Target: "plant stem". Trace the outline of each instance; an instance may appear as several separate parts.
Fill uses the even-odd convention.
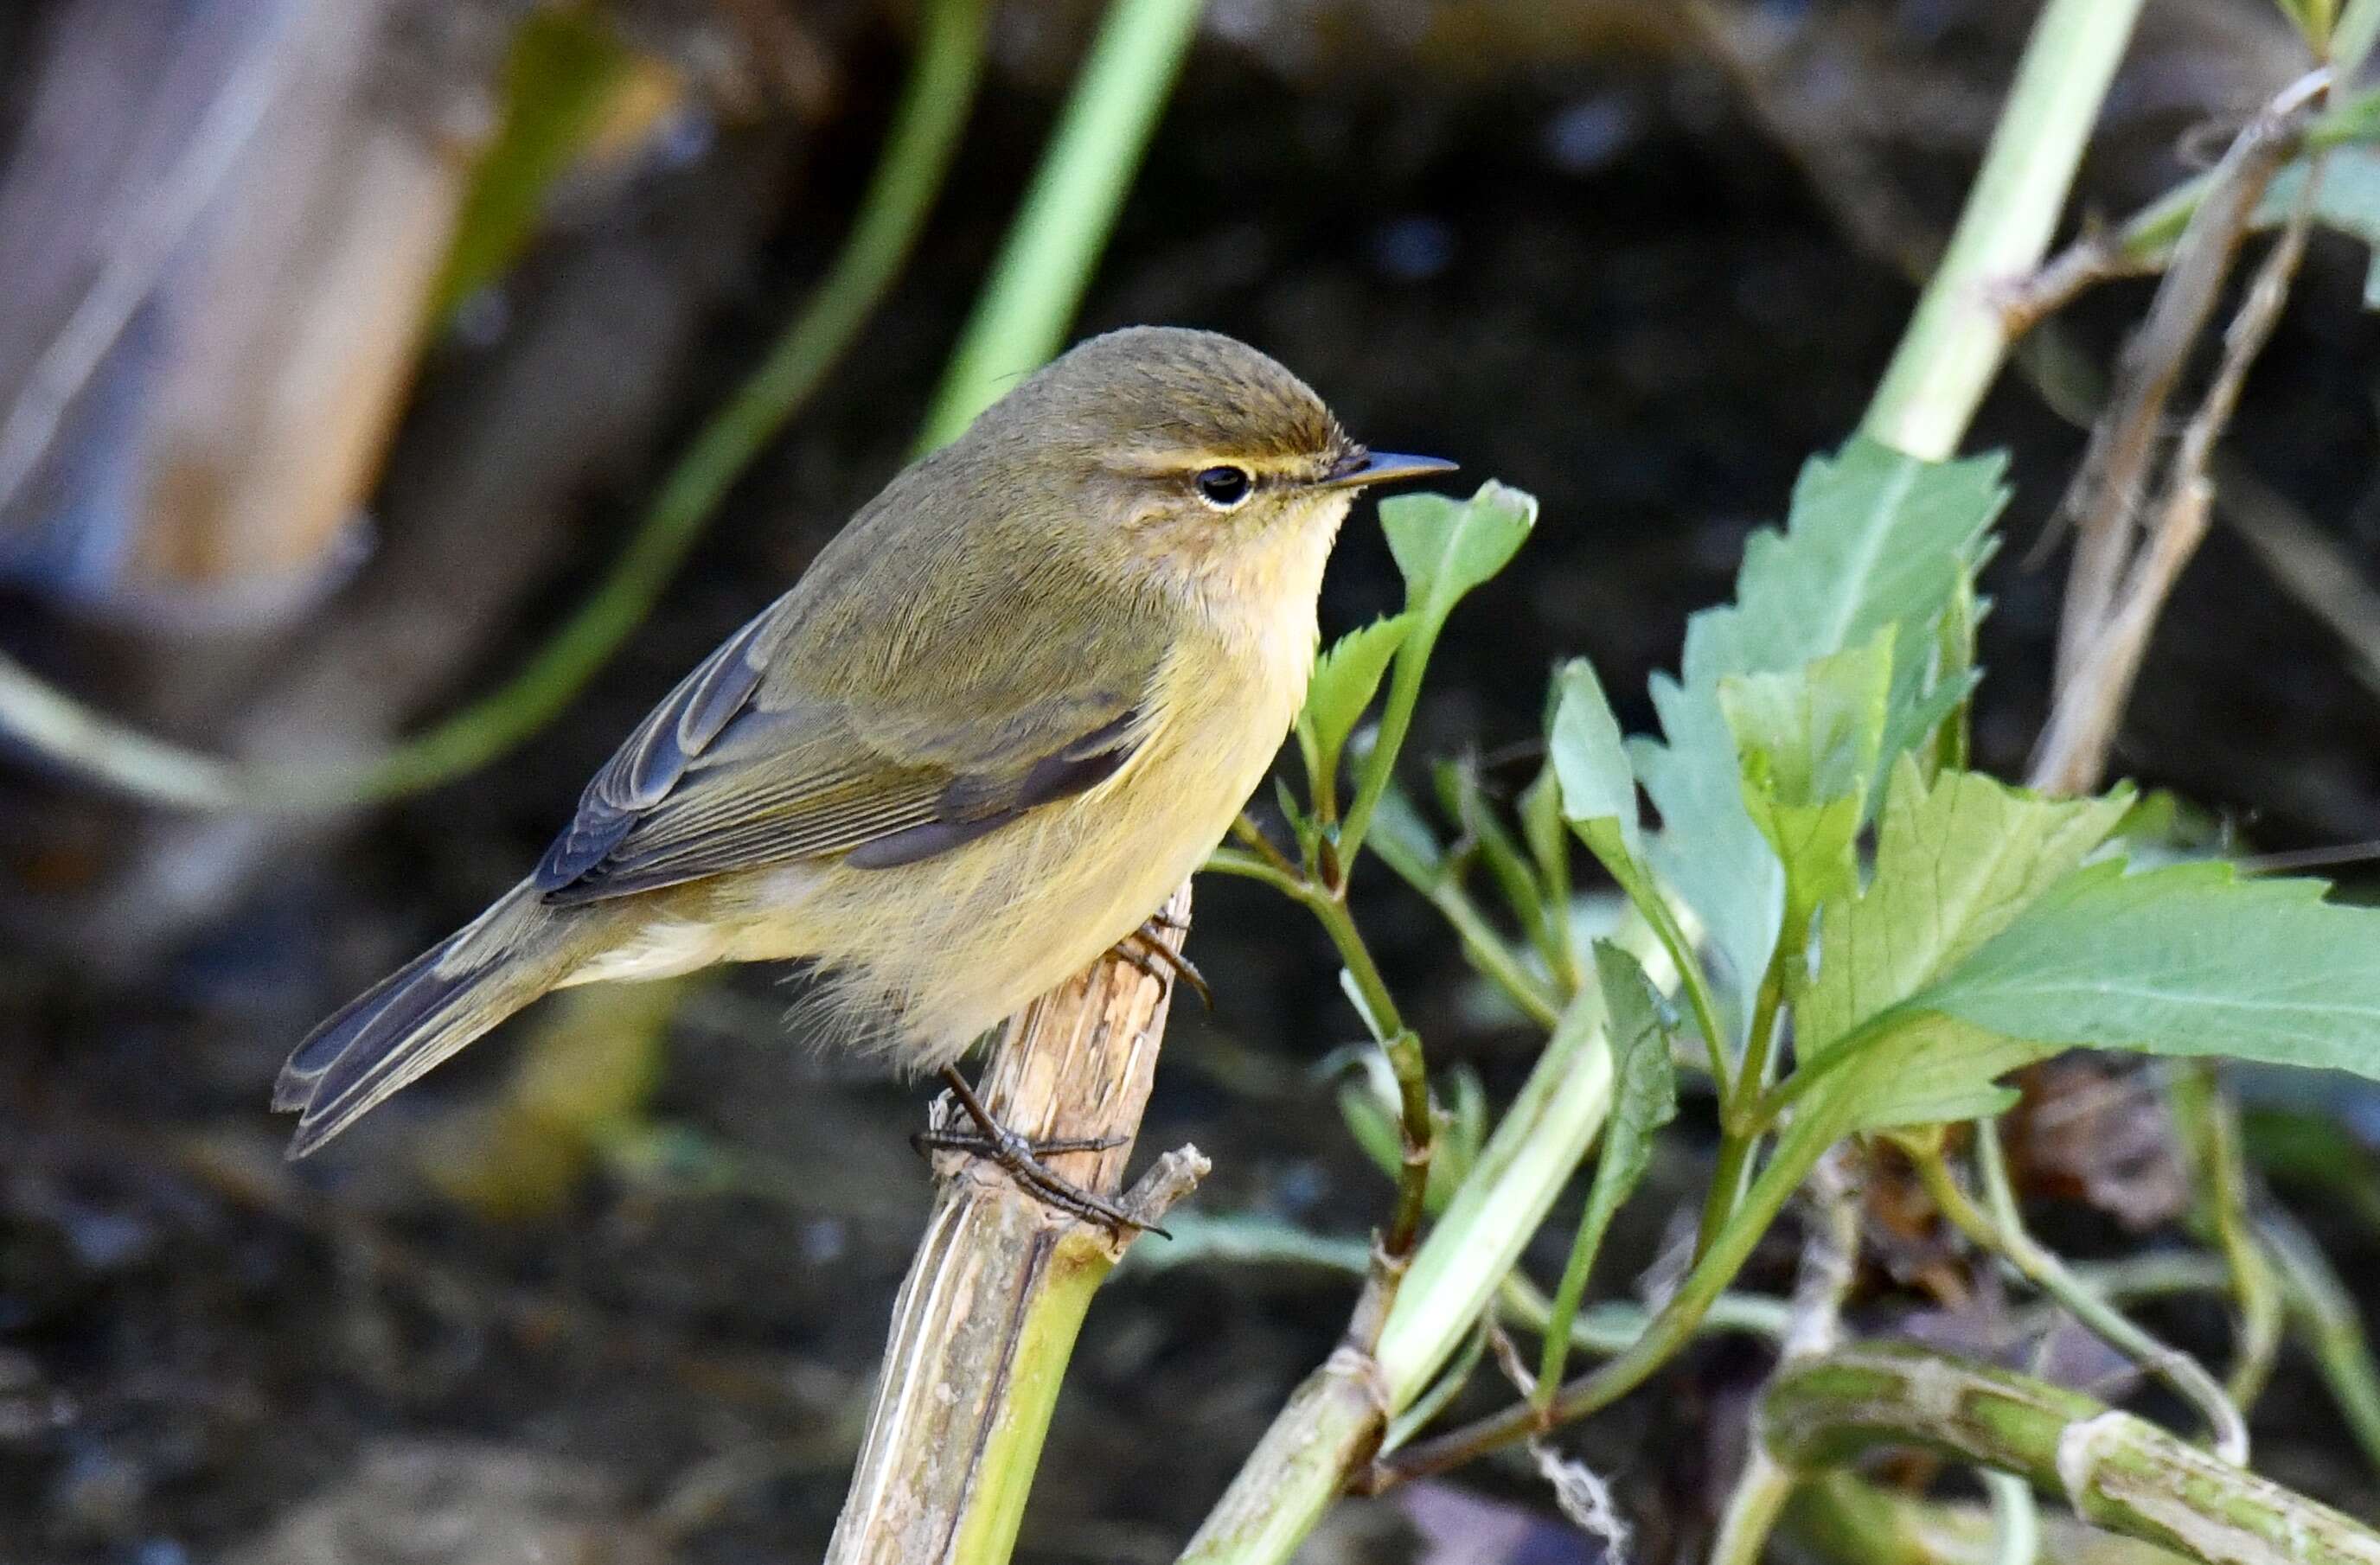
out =
[[[2205,1214],[2228,1271],[2231,1292],[2239,1313],[2235,1362],[2225,1389],[2233,1403],[2244,1410],[2253,1405],[2271,1377],[2284,1332],[2287,1305],[2281,1283],[2261,1244],[2249,1208],[2249,1176],[2241,1146],[2238,1111],[2209,1062],[2192,1062],[2176,1074],[2170,1098],[2200,1183]]]
[[[644,619],[736,479],[846,351],[897,275],[944,180],[980,78],[989,0],[930,0],[911,75],[854,228],[831,268],[764,360],[714,415],[664,479],[637,531],[599,586],[508,684],[366,763],[294,768],[251,767],[181,749],[94,714],[0,657],[0,729],[79,774],[158,805],[205,810],[343,808],[418,792],[485,766],[540,729],[586,685]]]
[[[2265,1241],[2282,1263],[2280,1273],[2291,1309],[2310,1341],[2309,1346],[2339,1409],[2371,1464],[2380,1470],[2380,1365],[2376,1365],[2355,1300],[2321,1248],[2284,1212],[2269,1213],[2264,1225]]]
[[[1181,1556],[1186,1565],[1282,1565],[1378,1445],[1388,1418],[1413,1401],[1458,1350],[1598,1131],[1610,1102],[1611,1074],[1599,993],[1589,988],[1566,1012],[1521,1091],[1409,1266],[1376,1351],[1367,1355],[1344,1346],[1299,1387]]]
[[[1916,1446],[2023,1477],[2043,1493],[2062,1498],[2085,1522],[2225,1565],[2380,1565],[2380,1533],[2190,1445],[2138,1417],[2108,1409],[2086,1396],[2003,1370],[1903,1349],[1874,1347],[1840,1351],[1784,1366],[1772,1382],[1761,1404],[1762,1444],[1780,1463],[1803,1470],[1844,1465],[1876,1449]]]
[[[1548,1423],[1567,1422],[1599,1411],[1643,1384],[1693,1338],[1707,1311],[1723,1293],[1818,1157],[1842,1132],[1828,1126],[1832,1134],[1803,1134],[1797,1147],[1791,1136],[1755,1180],[1735,1217],[1696,1262],[1682,1284],[1627,1350],[1563,1387],[1545,1408],[1522,1403],[1400,1452],[1375,1466],[1366,1481],[1374,1489],[1443,1471],[1535,1434]]]
[[[1050,358],[1062,339],[1111,232],[1195,32],[1202,0],[1114,0],[1083,65],[1046,153],[943,377],[919,443],[928,451],[951,440],[1015,381]]]
[[[2132,30],[2143,0],[2049,0],[2035,22],[2009,97],[1955,232],[1862,422],[1864,434],[1914,456],[1937,461],[1952,455],[2007,354],[2009,338],[1995,288],[2026,275],[2044,257],[2090,132]]]
[[[1943,1216],[1977,1245],[1998,1256],[2143,1370],[2164,1380],[2207,1421],[2223,1461],[2243,1465],[2248,1456],[2248,1433],[2238,1408],[2197,1361],[2162,1343],[2077,1279],[2063,1259],[2034,1239],[2022,1224],[1992,1121],[1974,1124],[1978,1164],[1992,1209],[1988,1215],[1969,1198],[1939,1152],[1912,1153],[1912,1167]]]
[[[1526,1016],[1550,1030],[1560,1014],[1560,1003],[1504,940],[1445,863],[1426,865],[1416,860],[1390,832],[1372,843],[1373,853],[1413,889],[1427,899],[1455,930],[1465,956],[1475,969],[1493,982]]]
[[[1801,940],[1793,939],[1773,957],[1756,995],[1744,1056],[1734,1081],[1726,1085],[1721,1105],[1721,1140],[1697,1238],[1697,1256],[1706,1249],[1740,1207],[1753,1177],[1758,1147],[1767,1125],[1759,1108],[1769,1083],[1785,989],[1783,975],[1804,958]]]
[[[826,1565],[998,1565],[1009,1557],[1072,1344],[1092,1295],[1130,1240],[1053,1209],[986,1160],[941,1154],[942,1189],[898,1302],[866,1437]],[[1093,1190],[1112,1189],[1120,1180],[1154,1074],[1172,985],[1105,959],[1012,1021],[984,1072],[981,1097],[1002,1122],[1032,1140],[1115,1137],[1105,1150],[1051,1155],[1057,1171]],[[1122,1204],[1150,1223],[1196,1181],[1206,1162],[1191,1148],[1164,1157]],[[1177,945],[1189,906],[1186,887],[1167,906],[1171,926],[1158,937]]]

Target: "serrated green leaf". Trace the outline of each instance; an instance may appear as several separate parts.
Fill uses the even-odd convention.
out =
[[[1945,771],[1929,787],[1906,756],[1899,761],[1879,828],[1875,871],[1863,896],[1830,902],[1820,917],[1818,973],[1795,1006],[1797,1049],[1805,1062],[1815,1060],[1869,1019],[1900,1004],[2004,930],[2038,897],[2071,871],[2112,831],[2131,804],[2128,793],[2082,801],[2055,801],[2017,790],[1977,773]]]
[[[1862,437],[1850,442],[1836,456],[1812,458],[1797,481],[1785,533],[1763,529],[1749,540],[1733,604],[1695,615],[1700,637],[1690,634],[1682,674],[1687,685],[1715,684],[1724,674],[1779,671],[1867,641],[1887,626],[1919,618],[1929,625],[1969,565],[2006,497],[2000,455],[1938,464],[1923,462]],[[1926,650],[1922,638],[1903,636],[1898,656],[1921,658]]]
[[[1877,767],[1893,673],[1893,627],[1888,626],[1868,646],[1815,660],[1793,672],[1726,676],[1720,683],[1720,703],[1738,746],[1746,809],[1784,867],[1786,928],[1804,931],[1815,908],[1856,884],[1856,841],[1864,820],[1866,801]]]
[[[2072,874],[1909,1003],[2007,1037],[2055,1046],[2120,1049],[2171,1055],[2219,1055],[2276,1064],[2338,1069],[2380,1080],[2380,910],[2328,902],[2325,882],[2302,879],[2241,880],[2228,863],[2197,863],[2131,874],[2112,861]]]
[[[1876,770],[1891,688],[1893,627],[1889,625],[1866,646],[1818,658],[1791,671],[1729,675],[1719,681],[1720,705],[1737,745],[1747,798],[1794,806],[1816,805],[1864,794]]]
[[[1562,813],[1574,823],[1608,819],[1617,821],[1620,841],[1633,856],[1642,856],[1641,826],[1635,778],[1620,726],[1591,663],[1582,659],[1567,662],[1557,675],[1558,701],[1548,734],[1551,758],[1560,786]]]
[[[1342,637],[1320,654],[1312,673],[1299,722],[1311,736],[1320,757],[1334,760],[1374,698],[1394,655],[1413,627],[1414,616],[1406,613],[1378,620]],[[1313,781],[1318,788],[1328,785],[1331,779],[1319,776]]]
[[[1888,626],[1896,626],[1891,688],[1913,703],[1929,688],[1922,665],[1934,657],[1933,626],[1980,553],[1985,529],[2005,500],[1998,457],[1931,465],[1858,438],[1832,458],[1815,458],[1803,470],[1785,532],[1757,532],[1748,544],[1734,603],[1696,614],[1689,625],[1680,680],[1656,679],[1652,690],[1664,738],[1632,746],[1636,773],[1660,811],[1664,830],[1647,850],[1655,867],[1698,915],[1730,970],[1722,979],[1740,1000],[1767,968],[1784,915],[1784,877],[1776,855],[1745,809],[1733,739],[1718,703],[1718,683],[1726,677],[1783,672],[1872,640]],[[1888,718],[1887,734],[1906,731]]]
[[[1432,493],[1402,494],[1382,501],[1378,508],[1390,550],[1405,582],[1407,607],[1430,623],[1441,622],[1462,596],[1499,573],[1525,540],[1536,519],[1538,506],[1535,497],[1490,479],[1465,503]]]
[[[1609,940],[1594,942],[1594,961],[1606,1008],[1614,1074],[1612,1107],[1595,1173],[1568,1261],[1551,1305],[1539,1378],[1548,1392],[1560,1380],[1570,1332],[1596,1256],[1614,1217],[1637,1188],[1650,1166],[1656,1133],[1674,1118],[1677,1107],[1675,1071],[1667,1007],[1636,958]]]

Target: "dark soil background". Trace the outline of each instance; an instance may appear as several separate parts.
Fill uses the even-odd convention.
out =
[[[204,828],[76,794],[28,763],[0,768],[0,1546],[5,1560],[774,1560],[815,1558],[833,1523],[891,1300],[929,1194],[907,1145],[926,1094],[785,1041],[777,974],[746,970],[692,990],[670,1022],[650,1118],[546,1202],[455,1198],[455,1169],[514,1157],[486,1114],[536,1024],[511,1026],[304,1167],[285,1168],[265,1098],[280,1059],[312,1022],[515,880],[625,729],[705,649],[769,598],[897,467],[1036,155],[1091,18],[1087,7],[1011,6],[1000,20],[992,74],[927,244],[857,349],[737,491],[696,558],[600,685],[526,748],[432,794],[305,827]],[[1218,0],[1081,314],[1079,331],[1154,321],[1227,330],[1272,352],[1320,389],[1360,439],[1443,455],[1540,495],[1544,522],[1516,566],[1463,609],[1439,660],[1414,753],[1502,755],[1536,734],[1547,670],[1584,653],[1622,696],[1674,658],[1686,612],[1724,596],[1747,530],[1779,516],[1799,464],[1852,430],[1914,296],[1892,266],[1857,248],[1735,74],[1659,5]],[[273,624],[177,635],[67,604],[55,581],[21,569],[0,599],[0,645],[103,705],[211,748],[291,749],[314,720],[375,706],[373,661],[340,637],[374,602],[407,601],[394,721],[417,722],[502,680],[593,581],[671,455],[751,362],[844,233],[906,58],[904,10],[853,3],[785,9],[825,91],[798,108],[682,109],[663,155],[565,206],[502,288],[502,321],[433,344],[419,370],[375,503],[380,549],[346,585]],[[1323,1272],[1200,1265],[1127,1268],[1095,1307],[1057,1416],[1021,1559],[1168,1560],[1289,1389],[1342,1326],[1351,1285]],[[2120,764],[2265,851],[2380,838],[2380,703],[2341,646],[2219,528],[2172,604],[2123,734]],[[1317,1062],[1356,1036],[1326,942],[1293,908],[1244,883],[1207,881],[1192,945],[1220,1004],[1177,1013],[1146,1138],[1215,1157],[1197,1205],[1356,1237],[1386,1214],[1387,1188],[1345,1137]],[[1780,104],[1818,125],[1925,224],[1948,224],[2033,7],[1977,0],[1777,4],[1742,13]],[[2327,237],[2249,395],[2238,448],[2336,542],[2342,572],[2380,566],[2374,323],[2358,310],[2364,253]],[[2124,212],[2184,170],[2184,131],[2249,106],[2298,67],[2269,5],[2155,5],[2084,181],[2099,210]],[[1972,443],[2010,448],[2018,493],[1994,567],[1978,742],[1984,765],[2018,771],[2042,716],[2061,571],[2026,565],[2082,440],[2013,379],[1989,404]],[[1577,1436],[1660,1561],[1705,1549],[1758,1355],[1717,1345]],[[426,514],[448,465],[509,408],[603,404],[613,343],[659,297],[689,321],[674,351],[621,355],[651,382],[538,520],[455,538]],[[1336,1518],[1314,1559],[1598,1559],[1518,1469],[1492,1468]],[[1499,1095],[1526,1069],[1532,1037],[1478,1017],[1451,939],[1374,865],[1361,908],[1440,1065],[1466,1061]],[[2367,1514],[2380,1492],[2295,1356],[2258,1414],[2260,1466]],[[1366,511],[1341,544],[1321,606],[1328,635],[1393,605],[1396,576]],[[2380,1232],[2318,1195],[2301,1207],[2373,1309]],[[1637,1266],[1702,1171],[1681,1151],[1626,1225]],[[2104,363],[2147,295],[2131,285],[2092,298],[2066,325]],[[0,33],[0,138],[23,116],[32,53]],[[2380,1102],[2325,1081],[2314,1107],[2380,1144]],[[643,292],[590,290],[589,267],[627,246],[652,263]],[[2053,1232],[2100,1251],[2140,1244],[2078,1206]],[[2192,1347],[2221,1347],[2212,1305],[2154,1317]],[[511,582],[496,612],[437,613],[484,572]],[[274,725],[292,679],[340,672],[292,729]],[[519,358],[557,333],[582,353],[569,375]],[[665,43],[700,6],[642,18]]]

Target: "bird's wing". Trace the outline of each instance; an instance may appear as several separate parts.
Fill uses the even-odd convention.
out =
[[[1073,659],[1027,624],[990,655],[939,660],[930,677],[868,677],[850,697],[831,698],[804,677],[804,651],[843,663],[837,650],[803,645],[798,607],[783,600],[733,636],[651,712],[587,787],[575,818],[549,849],[532,879],[547,904],[581,904],[746,869],[839,854],[858,867],[884,867],[941,854],[1039,807],[1094,786],[1122,766],[1138,742],[1161,643],[1152,637],[1129,658]]]

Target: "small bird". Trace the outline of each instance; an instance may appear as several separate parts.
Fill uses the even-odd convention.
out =
[[[1452,468],[1438,459],[1374,453],[1349,439],[1316,393],[1267,355],[1216,333],[1141,326],[1089,339],[1018,384],[954,441],[903,470],[830,542],[794,588],[728,638],[645,719],[586,788],[574,816],[529,876],[471,922],[326,1020],[296,1049],[277,1080],[273,1108],[300,1112],[289,1156],[303,1156],[547,990],[594,981],[655,979],[728,961],[803,959],[820,974],[818,994],[843,1037],[947,1078],[996,1148],[1001,1136],[952,1067],[976,1038],[1134,935],[1216,843],[1269,767],[1302,701],[1317,643],[1317,600],[1327,555],[1359,489]]]

